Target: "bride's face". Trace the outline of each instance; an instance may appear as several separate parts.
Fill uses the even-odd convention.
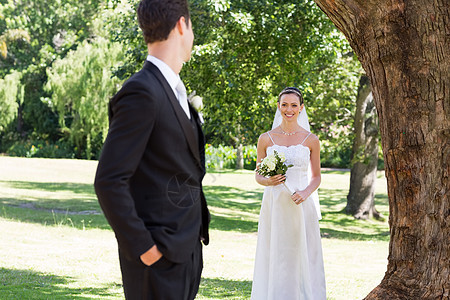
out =
[[[284,120],[289,122],[293,120],[295,123],[299,114],[303,108],[303,105],[304,104],[300,105],[300,101],[297,95],[292,93],[290,94],[283,94],[280,99],[278,103],[278,107]]]

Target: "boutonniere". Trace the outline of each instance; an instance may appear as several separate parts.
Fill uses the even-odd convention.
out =
[[[203,98],[197,95],[195,91],[194,91],[188,96],[188,100],[191,105],[198,113],[200,121],[203,125],[204,121],[202,116],[203,102]]]

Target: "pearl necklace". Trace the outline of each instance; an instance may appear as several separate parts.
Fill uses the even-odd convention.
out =
[[[295,134],[299,132],[297,131],[289,133],[285,132],[280,126],[280,129],[284,135],[289,136],[295,135]]]

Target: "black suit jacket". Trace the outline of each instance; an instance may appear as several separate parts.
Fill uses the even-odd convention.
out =
[[[200,238],[207,244],[209,240],[208,233],[209,215],[201,183],[205,173],[204,156],[204,139],[197,112],[190,107],[192,121],[186,115],[165,78],[156,66],[147,61],[142,70],[132,76],[110,102],[110,127],[99,161],[94,185],[100,205],[117,238],[120,251],[129,259],[136,259],[155,244],[166,258],[174,262],[184,262],[189,258]]]

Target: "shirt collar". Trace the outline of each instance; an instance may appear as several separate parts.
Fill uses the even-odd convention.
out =
[[[166,63],[159,59],[151,55],[147,55],[147,60],[155,65],[160,71],[169,84],[176,96],[176,87],[181,79],[180,79],[179,75],[174,72]]]

